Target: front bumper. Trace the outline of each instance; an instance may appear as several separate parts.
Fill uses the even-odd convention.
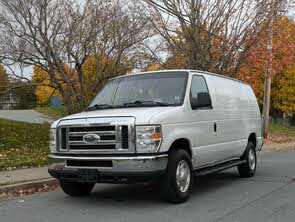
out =
[[[263,147],[264,143],[263,138],[262,137],[258,137],[257,140],[257,142],[256,147],[257,151],[261,151]]]
[[[97,183],[102,182],[113,182],[118,183],[143,180],[149,180],[155,176],[161,175],[166,170],[168,159],[168,154],[150,155],[146,156],[142,155],[133,156],[100,156],[78,155],[64,155],[52,154],[48,156],[53,159],[65,160],[63,163],[58,163],[50,165],[48,171],[50,175],[58,179],[64,180],[68,180],[84,182],[93,182]],[[67,160],[84,161],[88,162],[95,161],[112,161],[112,166],[108,167],[104,167],[80,166],[79,167],[67,165]]]

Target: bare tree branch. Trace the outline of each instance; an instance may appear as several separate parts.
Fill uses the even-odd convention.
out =
[[[152,23],[157,32],[166,42],[170,51],[179,55],[183,58],[184,62],[181,66],[182,68],[197,69],[214,72],[235,77],[241,65],[245,60],[249,51],[256,42],[269,20],[272,10],[277,10],[286,5],[286,1],[278,0],[239,0],[235,1],[229,0],[161,0],[145,0],[149,11],[153,16]]]
[[[126,69],[122,70],[122,64],[129,65],[131,70],[139,60],[134,57],[138,54],[144,41],[152,35],[150,23],[147,16],[143,13],[140,5],[134,2],[123,5],[119,0],[108,2],[101,0],[88,0],[83,3],[76,0],[0,0],[1,11],[0,16],[0,60],[7,64],[12,63],[37,66],[47,72],[50,76],[51,85],[57,88],[62,96],[69,112],[74,112],[84,107],[87,102],[86,92],[96,92],[109,77],[126,74]],[[89,58],[96,58],[95,83],[91,87],[87,84],[83,67]],[[26,83],[31,81],[20,74],[13,74]],[[112,69],[106,68],[111,61],[113,65]]]

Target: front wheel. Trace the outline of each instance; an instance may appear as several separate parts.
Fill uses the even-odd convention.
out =
[[[246,160],[246,162],[240,165],[238,165],[238,170],[241,177],[251,177],[255,175],[257,163],[257,159],[255,147],[253,143],[251,142],[249,142],[244,154],[242,158]]]
[[[169,155],[167,171],[164,178],[163,185],[164,185],[163,190],[167,200],[174,203],[181,203],[186,201],[189,197],[191,193],[193,184],[193,175],[191,159],[188,153],[184,150],[173,150]]]
[[[91,192],[95,184],[93,183],[86,183],[76,182],[60,180],[60,185],[63,191],[67,194],[71,196],[83,196]]]

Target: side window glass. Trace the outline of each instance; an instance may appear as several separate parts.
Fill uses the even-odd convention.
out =
[[[192,98],[196,98],[198,93],[204,92],[208,92],[208,90],[205,79],[203,76],[198,76],[196,75],[192,77],[191,90],[191,94]]]

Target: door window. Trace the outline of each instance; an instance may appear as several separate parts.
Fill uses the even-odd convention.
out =
[[[205,79],[203,76],[196,75],[192,77],[191,90],[191,97],[193,98],[197,98],[197,94],[202,92],[206,92],[209,93]]]

